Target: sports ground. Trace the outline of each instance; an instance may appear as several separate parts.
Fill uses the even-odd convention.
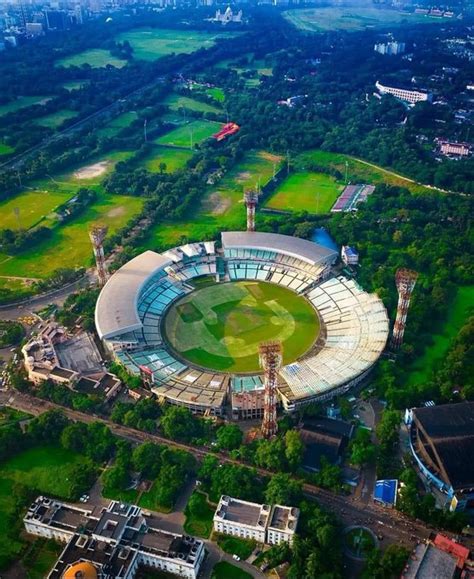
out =
[[[309,350],[319,335],[319,320],[315,311],[307,300],[286,288],[265,282],[241,281],[211,285],[194,291],[172,305],[164,321],[164,334],[170,346],[181,357],[192,363],[211,370],[238,373],[259,371],[258,346],[262,341],[279,340],[283,343],[283,361],[285,365],[296,360]]]

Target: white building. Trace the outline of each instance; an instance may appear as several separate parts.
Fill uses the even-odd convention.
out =
[[[374,45],[374,51],[379,53],[383,55],[397,55],[401,54],[405,52],[405,43],[401,42],[391,41],[393,42],[382,43],[378,43]]]
[[[119,579],[133,579],[140,567],[144,566],[174,574],[187,579],[197,579],[205,553],[203,542],[192,537],[173,534],[154,527],[153,521],[145,517],[140,507],[112,501],[106,508],[97,507],[93,510],[88,510],[40,496],[30,507],[24,518],[25,529],[30,534],[66,543],[65,547],[49,574],[47,579],[59,579],[66,576],[75,577],[99,577]]]
[[[441,154],[448,156],[465,157],[469,156],[471,152],[471,146],[469,143],[457,142],[452,142],[444,140],[438,140],[438,144],[440,149]]]
[[[299,517],[299,509],[292,507],[263,505],[222,495],[214,516],[214,530],[219,533],[227,534],[245,539],[253,539],[260,543],[271,544],[278,544],[284,541],[292,543]]]
[[[341,259],[345,265],[357,265],[359,261],[359,256],[357,251],[352,247],[343,245],[341,249]]]
[[[432,97],[430,93],[424,91],[418,90],[412,90],[395,87],[386,86],[377,81],[375,85],[380,94],[384,95],[389,94],[403,101],[407,102],[411,104],[415,104],[418,102],[431,101]]]

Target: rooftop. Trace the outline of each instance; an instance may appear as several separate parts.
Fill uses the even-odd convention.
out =
[[[228,521],[235,522],[249,526],[265,528],[270,515],[270,507],[267,505],[262,505],[255,503],[244,501],[230,497],[222,496],[216,511],[217,516]]]
[[[452,579],[456,570],[456,559],[452,556],[442,551],[430,544],[421,544],[417,545],[401,577],[404,579],[432,579],[436,578],[443,579]]]

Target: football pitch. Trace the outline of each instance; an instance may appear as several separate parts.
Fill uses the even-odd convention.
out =
[[[258,347],[261,342],[271,340],[280,340],[283,346],[283,363],[287,364],[296,360],[309,350],[319,334],[319,319],[314,309],[306,299],[283,287],[265,282],[239,281],[202,287],[173,304],[164,321],[164,334],[172,349],[189,362],[211,370],[242,373],[259,371]]]

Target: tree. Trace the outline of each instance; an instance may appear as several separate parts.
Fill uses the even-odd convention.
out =
[[[88,443],[88,429],[86,424],[79,422],[66,426],[61,435],[61,444],[65,449],[84,453]]]
[[[146,442],[134,448],[132,455],[132,462],[134,470],[142,473],[142,475],[150,479],[157,477],[160,471],[162,464],[162,447],[150,442]]]
[[[375,461],[376,452],[376,448],[371,439],[371,435],[370,431],[364,428],[358,428],[355,436],[350,445],[350,457],[351,463],[360,466],[371,464]]]
[[[290,470],[294,471],[301,466],[305,449],[305,446],[302,440],[299,432],[295,430],[288,430],[285,435],[285,454]]]
[[[186,508],[189,512],[191,514],[198,518],[203,517],[208,511],[207,501],[205,497],[202,493],[194,492],[189,499],[188,503]]]
[[[316,483],[321,486],[335,491],[339,490],[341,488],[342,480],[342,472],[340,467],[335,464],[331,464],[325,456],[321,456],[320,465],[320,470],[315,476]]]
[[[103,482],[105,489],[114,490],[123,490],[127,487],[130,482],[130,475],[127,469],[123,465],[119,464],[106,470],[103,475]]]
[[[160,424],[164,434],[168,438],[181,441],[188,442],[193,438],[199,435],[201,429],[197,418],[194,417],[188,408],[177,406],[169,406],[165,411]]]
[[[59,410],[50,410],[29,422],[25,430],[33,442],[41,442],[51,444],[58,442],[63,431],[69,422],[63,412]]]
[[[220,427],[217,431],[216,434],[217,441],[219,448],[230,450],[237,448],[242,444],[243,434],[240,428],[235,424],[229,424]]]
[[[300,501],[302,497],[302,482],[292,479],[290,475],[282,473],[280,473],[273,476],[270,481],[264,494],[266,502],[270,504],[280,504],[290,506],[296,506]]]
[[[261,440],[258,445],[255,455],[255,461],[258,466],[271,470],[280,471],[286,469],[285,444],[283,440],[279,438],[276,438],[271,440]]]

